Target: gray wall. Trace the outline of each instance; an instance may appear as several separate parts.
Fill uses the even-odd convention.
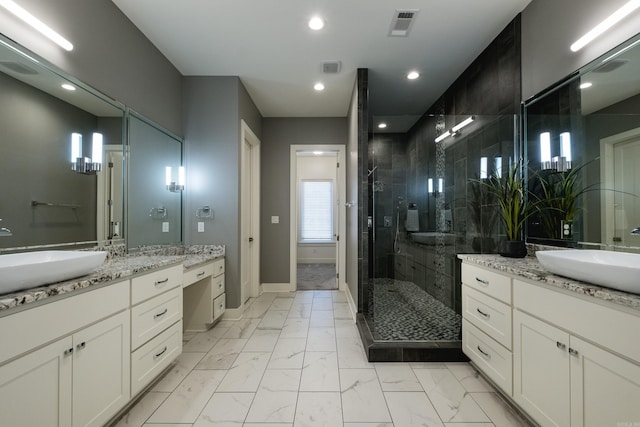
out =
[[[31,0],[21,0],[20,5],[50,26],[74,44],[74,51],[67,52],[20,21],[4,9],[0,9],[0,28],[3,34],[24,46],[58,67],[109,96],[125,104],[178,135],[182,135],[181,111],[181,74],[121,12],[110,0],[57,0],[53,1]]]
[[[261,283],[289,283],[290,278],[290,217],[290,145],[334,144],[345,145],[347,141],[347,118],[264,118],[262,127],[263,137],[261,143],[261,215],[260,223],[261,231]],[[280,224],[271,224],[270,216],[280,216]]]
[[[640,25],[640,13],[637,11],[593,42],[576,53],[570,51],[569,46],[575,41],[629,0],[533,0],[522,14],[522,91],[523,99],[527,99],[573,72],[636,34]]]
[[[236,308],[241,305],[240,272],[240,230],[239,217],[240,201],[239,197],[240,181],[240,120],[245,120],[257,136],[261,139],[262,130],[260,125],[261,117],[238,77],[185,77],[183,82],[184,90],[183,113],[185,141],[185,157],[187,168],[187,187],[185,192],[184,227],[184,240],[186,244],[226,244],[226,275],[227,307]],[[205,221],[205,233],[198,233],[195,209],[208,204],[214,209],[215,217],[213,221]]]

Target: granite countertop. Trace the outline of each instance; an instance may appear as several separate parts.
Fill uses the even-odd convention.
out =
[[[107,260],[94,272],[85,276],[65,281],[7,294],[0,295],[0,312],[60,295],[121,279],[125,279],[137,274],[182,263],[185,270],[192,268],[224,256],[224,252],[216,251],[195,251],[190,254],[188,250],[186,254],[174,255],[140,254],[114,257]]]
[[[534,281],[539,282],[558,288],[610,302],[631,308],[640,312],[640,295],[629,293],[587,283],[555,275],[545,270],[540,264],[535,256],[528,256],[524,258],[507,258],[497,255],[467,254],[459,254],[458,257],[463,261],[490,268]]]

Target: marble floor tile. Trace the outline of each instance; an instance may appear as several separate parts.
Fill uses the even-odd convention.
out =
[[[384,395],[395,427],[427,426],[432,427],[443,426],[442,422],[427,396],[424,392],[386,392]]]
[[[246,417],[254,397],[254,393],[214,393],[209,401],[202,411],[197,420],[192,427],[211,427],[226,426],[231,427],[236,426],[241,427]]]
[[[315,311],[332,311],[333,309],[333,302],[331,298],[321,298],[315,297],[312,304],[312,310]]]
[[[271,305],[272,301],[254,301],[243,313],[243,317],[248,318],[262,318],[266,312],[267,312]]]
[[[312,310],[310,317],[310,328],[316,328],[335,327],[335,321],[333,315],[333,311],[325,310]]]
[[[448,363],[446,364],[449,369],[468,392],[489,392],[493,391],[493,387],[483,378],[480,375],[472,366],[467,363],[462,362],[460,363]]]
[[[334,303],[345,302],[347,302],[347,300],[345,292],[336,292],[332,293],[332,299]]]
[[[189,373],[193,370],[200,360],[204,357],[206,353],[197,353],[183,353],[179,356],[169,372],[168,371],[161,380],[157,382],[153,389],[154,392],[172,392]]]
[[[154,423],[146,423],[141,427],[192,427],[192,424],[176,423],[160,423],[162,424]]]
[[[245,352],[272,352],[278,340],[280,333],[279,331],[267,330],[256,329],[253,334],[248,340],[243,350]]]
[[[352,338],[336,338],[338,357],[339,367],[340,369],[349,368],[374,368],[374,365],[368,362],[361,342]]]
[[[313,299],[314,299],[314,295],[313,291],[298,291],[295,296],[294,299],[294,303],[300,302],[311,303],[312,303]]]
[[[394,423],[344,423],[344,427],[394,427]]]
[[[492,423],[445,423],[444,426],[447,427],[497,427]]]
[[[340,380],[338,368],[337,352],[311,352],[307,351],[305,354],[304,365],[302,371],[302,377],[300,383],[300,391],[340,391]]]
[[[240,353],[220,384],[217,391],[222,392],[256,392],[270,358],[271,354],[267,352],[261,353],[251,352],[253,353]]]
[[[225,371],[221,370],[194,370],[185,378],[175,391],[171,393],[168,397],[152,415],[148,420],[149,423],[194,423],[222,380],[225,375]]]
[[[245,423],[244,422],[243,427],[291,427],[294,425],[291,423]]]
[[[288,311],[274,310],[270,310],[265,313],[262,319],[257,328],[263,330],[276,330],[279,332],[283,327],[288,315]]]
[[[353,320],[339,319],[335,319],[335,325],[336,337],[345,338],[351,338],[359,340],[360,338],[358,330],[356,325]]]
[[[261,321],[261,319],[248,319],[244,318],[233,322],[235,323],[230,326],[228,330],[222,338],[237,339],[242,338],[246,338],[250,337]]]
[[[138,427],[142,426],[155,410],[166,400],[170,393],[149,392],[138,401],[118,422],[114,427]]]
[[[307,352],[322,351],[336,351],[336,343],[335,328],[310,328],[308,332],[306,350]]]
[[[382,390],[386,392],[405,391],[423,391],[422,387],[419,382],[412,369],[405,363],[376,363],[375,367],[380,383]]]
[[[343,414],[344,422],[392,422],[386,403],[375,369],[340,369],[340,380]]]
[[[315,293],[314,294],[314,298],[319,299],[328,298],[332,299],[334,291],[328,290],[315,290],[311,292]]]
[[[479,392],[477,393],[470,393],[472,397],[489,417],[493,424],[497,427],[525,427],[531,425],[522,418],[513,408],[503,401],[501,397],[496,392]]]
[[[439,362],[410,362],[409,365],[412,369],[447,369],[447,367],[445,363]]]
[[[289,318],[285,322],[280,335],[281,338],[306,338],[308,333],[309,325],[309,319],[304,319]]]
[[[311,312],[312,304],[304,302],[294,302],[292,305],[290,310],[288,314],[288,318],[308,318],[311,316]]]
[[[272,354],[268,367],[268,369],[301,369],[303,365],[304,356],[306,344],[306,338],[280,338],[277,342]]]
[[[294,427],[342,427],[343,423],[341,405],[340,393],[336,392],[299,392],[298,401],[295,417]]]
[[[204,356],[196,366],[195,369],[229,369],[240,352],[242,351],[248,340],[246,339],[226,339],[224,338],[219,340],[217,344]]]
[[[444,422],[490,422],[490,420],[449,369],[414,369],[414,372],[439,415]]]
[[[289,311],[293,302],[294,298],[276,298],[273,302],[270,308],[270,310],[276,310]]]
[[[197,333],[190,339],[188,343],[183,346],[183,352],[208,352],[229,329],[218,325],[206,332]]]
[[[248,422],[293,422],[301,374],[301,370],[286,369],[282,370],[267,370],[264,374],[246,420]]]

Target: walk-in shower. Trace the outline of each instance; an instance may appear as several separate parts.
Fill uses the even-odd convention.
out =
[[[508,165],[513,156],[516,121],[514,116],[477,116],[469,127],[453,136],[435,141],[445,127],[451,128],[467,117],[425,117],[405,133],[373,133],[369,135],[368,169],[370,230],[369,278],[365,288],[366,295],[363,316],[369,341],[369,360],[463,360],[464,356],[461,351],[461,293],[459,253],[492,252],[493,246],[477,247],[478,237],[497,240],[500,227],[476,222],[475,218],[487,218],[491,215],[477,215],[473,208],[490,211],[496,207],[474,198],[470,182],[482,176],[481,165],[488,163]]]

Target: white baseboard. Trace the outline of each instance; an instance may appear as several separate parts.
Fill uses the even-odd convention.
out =
[[[349,308],[354,322],[356,321],[357,310],[357,306],[350,292],[350,288],[345,283],[344,292],[345,292]]]
[[[269,292],[292,292],[296,290],[294,285],[293,287],[290,283],[261,283],[262,293]]]
[[[297,261],[298,264],[335,264],[336,262],[335,257],[333,258],[307,258],[301,259],[300,257]]]
[[[241,319],[244,311],[244,306],[242,306],[238,308],[226,308],[225,311],[222,316],[222,320],[237,320]]]

